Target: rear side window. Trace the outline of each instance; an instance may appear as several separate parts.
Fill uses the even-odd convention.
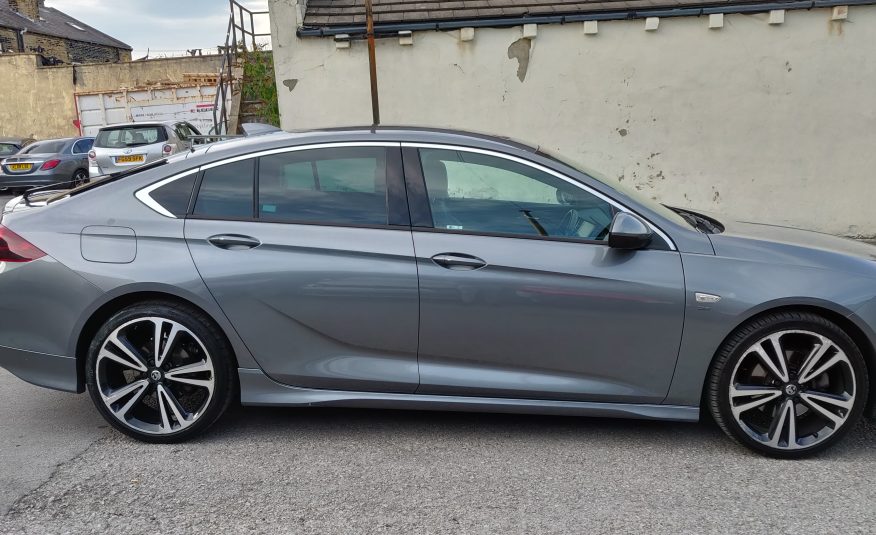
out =
[[[72,152],[75,154],[84,154],[90,151],[94,142],[94,139],[83,139],[75,142]]]
[[[346,147],[297,151],[261,157],[259,168],[259,218],[272,221],[334,224],[387,225],[386,171],[388,150],[384,147]]]
[[[95,139],[94,146],[100,148],[121,148],[145,145],[167,141],[167,136],[163,126],[138,126],[134,125],[130,126],[111,128],[105,128],[100,131]]]
[[[202,180],[194,210],[193,215],[214,218],[252,218],[254,205],[253,197],[254,185],[254,158],[210,168],[204,171]]]
[[[18,151],[18,147],[12,144],[0,143],[0,156],[6,156],[14,154]]]
[[[187,213],[189,204],[197,175],[197,173],[193,173],[185,177],[180,178],[153,190],[149,195],[154,201],[171,213],[178,217],[182,217]]]

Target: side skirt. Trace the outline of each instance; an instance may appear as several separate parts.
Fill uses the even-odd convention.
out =
[[[281,384],[266,376],[260,369],[238,369],[242,404],[250,406],[321,406],[367,408],[483,412],[539,414],[625,418],[695,422],[699,420],[699,407],[663,405],[541,400],[473,397],[338,391],[299,388]]]

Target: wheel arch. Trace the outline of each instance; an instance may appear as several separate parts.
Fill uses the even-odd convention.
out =
[[[162,301],[192,307],[205,315],[215,323],[223,334],[232,350],[233,367],[240,368],[241,352],[235,336],[229,336],[228,325],[223,321],[217,321],[216,315],[211,313],[192,299],[188,299],[177,294],[159,289],[141,290],[130,291],[113,296],[101,303],[88,313],[86,313],[74,341],[72,352],[76,359],[77,390],[80,394],[85,391],[85,363],[88,349],[92,339],[104,323],[116,313],[129,306],[139,303],[153,301]],[[250,356],[246,354],[243,358]]]
[[[851,314],[844,314],[833,308],[817,303],[798,303],[794,304],[779,304],[753,311],[735,325],[722,340],[713,354],[707,369],[711,370],[721,350],[736,331],[748,323],[769,314],[785,312],[807,312],[821,316],[837,325],[847,334],[862,352],[866,364],[870,386],[870,392],[864,413],[871,416],[876,416],[876,395],[874,391],[876,387],[876,349],[872,338],[866,333],[865,328],[852,319]],[[700,402],[701,409],[705,408],[708,391],[708,381],[703,381],[703,385]]]

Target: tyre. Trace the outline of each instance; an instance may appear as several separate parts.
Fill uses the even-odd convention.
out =
[[[83,169],[79,169],[73,174],[71,184],[73,188],[78,187],[85,184],[89,182],[89,172]]]
[[[716,356],[707,384],[707,405],[717,424],[732,438],[755,451],[777,458],[799,458],[814,454],[827,448],[842,438],[860,418],[867,400],[869,383],[867,367],[861,351],[847,334],[835,324],[820,316],[806,312],[781,312],[763,316],[750,322],[732,334]]]
[[[147,302],[128,307],[112,316],[99,330],[88,350],[85,369],[87,386],[92,400],[102,415],[113,427],[130,436],[146,442],[165,443],[185,441],[203,432],[223,414],[236,394],[236,387],[233,353],[224,335],[208,316],[190,307],[166,302]]]

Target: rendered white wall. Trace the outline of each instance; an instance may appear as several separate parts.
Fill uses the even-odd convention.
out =
[[[477,29],[473,41],[460,42],[458,32],[413,32],[413,46],[400,46],[397,38],[378,40],[377,54],[382,122],[459,128],[510,136],[557,151],[605,175],[622,180],[667,203],[727,213],[735,217],[859,237],[876,237],[876,58],[876,7],[850,7],[848,21],[831,21],[831,9],[787,11],[784,24],[769,25],[769,14],[724,16],[722,29],[709,29],[709,17],[661,18],[657,31],[645,31],[644,20],[599,22],[597,35],[584,35],[584,23],[539,26],[536,39],[520,43],[523,28]],[[367,50],[364,41],[355,41],[349,49],[337,49],[332,38],[296,38],[298,7],[294,0],[271,0],[273,43],[284,129],[371,124]],[[519,64],[530,43],[528,68]]]

